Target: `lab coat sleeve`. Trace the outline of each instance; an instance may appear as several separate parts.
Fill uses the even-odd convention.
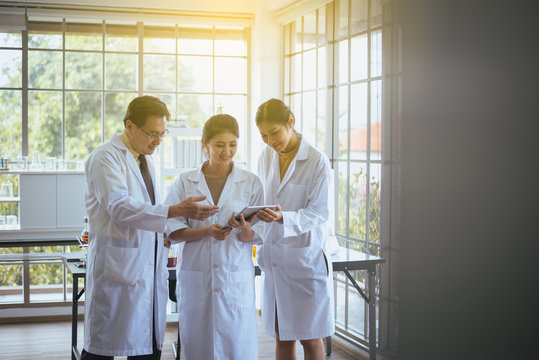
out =
[[[119,161],[123,160],[112,154],[104,152],[100,152],[91,156],[86,165],[86,175],[88,186],[88,191],[93,191],[99,203],[116,223],[126,227],[155,232],[162,232],[164,231],[168,213],[168,206],[159,204],[153,205],[132,196],[128,189],[125,175],[122,171]]]
[[[164,204],[170,206],[179,203],[187,197],[181,178],[182,177],[178,177],[171,187],[169,192],[165,200]],[[169,234],[177,230],[183,229],[189,227],[188,219],[184,217],[178,217],[174,218],[168,218],[165,229],[165,233]],[[174,243],[177,243],[177,241],[169,239]]]
[[[262,184],[258,177],[254,177],[253,184],[252,183],[253,190],[249,204],[249,205],[253,206],[257,206],[264,205],[264,194]],[[254,234],[253,238],[250,241],[252,245],[256,245],[263,242],[262,235],[264,230],[264,226],[262,221],[257,221],[252,227]]]
[[[297,236],[310,231],[327,223],[329,214],[328,206],[330,178],[330,170],[328,162],[322,157],[316,164],[313,174],[314,178],[311,186],[308,192],[308,199],[306,207],[295,211],[282,211],[283,217],[284,237]]]

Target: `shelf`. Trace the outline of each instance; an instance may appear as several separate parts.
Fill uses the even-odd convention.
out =
[[[72,169],[74,170],[14,170],[0,171],[0,175],[5,174],[30,174],[34,175],[37,174],[41,175],[45,174],[46,175],[55,175],[59,174],[66,175],[84,174],[84,170],[80,169],[81,170]]]
[[[20,202],[20,197],[0,197],[0,203],[16,203]]]

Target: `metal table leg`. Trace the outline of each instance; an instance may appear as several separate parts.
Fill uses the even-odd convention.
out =
[[[71,360],[78,360],[76,352],[78,352],[77,347],[77,335],[78,301],[77,297],[78,291],[78,279],[73,275],[72,294],[72,331]]]
[[[369,312],[368,316],[369,332],[369,360],[375,360],[376,358],[376,310],[375,281],[375,271],[368,270],[368,285],[369,299],[368,304]]]

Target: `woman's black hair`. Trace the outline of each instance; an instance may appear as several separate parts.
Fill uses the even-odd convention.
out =
[[[237,122],[235,118],[230,115],[226,114],[219,114],[213,116],[208,119],[204,125],[202,133],[202,138],[206,144],[214,137],[219,134],[225,132],[230,132],[239,139],[239,127]]]
[[[289,107],[280,100],[273,98],[262,104],[258,107],[255,120],[258,127],[262,122],[267,122],[273,124],[279,124],[284,125],[288,124],[289,119],[291,114],[294,117]]]

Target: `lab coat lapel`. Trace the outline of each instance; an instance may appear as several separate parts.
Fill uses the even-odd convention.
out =
[[[240,182],[246,179],[247,177],[236,169],[235,163],[232,163],[233,168],[226,181],[222,191],[217,205],[221,208],[236,194],[235,188],[236,183]]]
[[[122,151],[125,158],[130,169],[135,175],[139,182],[139,185],[145,189],[146,187],[139,167],[135,159],[129,150],[121,140],[119,136],[115,135],[113,139],[113,143],[118,149]],[[150,200],[149,195],[147,192],[143,192],[147,198],[147,200]],[[154,193],[155,191],[155,181],[152,173],[152,179],[154,182]]]
[[[199,168],[197,172],[192,175],[189,179],[189,180],[194,182],[196,183],[196,187],[197,193],[206,196],[207,200],[209,204],[214,205],[214,202],[206,182],[202,169],[205,163],[199,167]]]
[[[300,146],[297,153],[286,172],[282,182],[280,184],[277,193],[278,195],[290,180],[295,170],[296,164],[298,160],[303,160],[307,159],[308,153],[308,145],[302,136],[301,139]],[[276,153],[276,157],[277,163],[273,168],[277,173],[276,175],[278,179],[280,179],[280,175],[279,157]]]

